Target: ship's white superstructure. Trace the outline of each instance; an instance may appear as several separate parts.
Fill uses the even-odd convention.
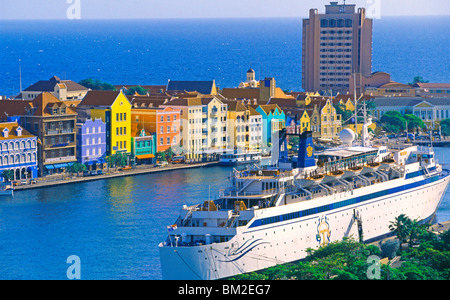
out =
[[[300,137],[299,154],[297,160],[288,157],[286,149],[282,149],[284,140],[280,139],[279,160],[276,166],[270,167],[252,166],[243,171],[234,170],[231,186],[220,192],[219,199],[190,207],[183,207],[175,224],[169,227],[168,239],[159,245],[163,279],[218,279],[263,269],[279,264],[296,261],[305,258],[307,248],[315,248],[351,235],[363,242],[369,242],[390,234],[389,223],[401,214],[426,222],[433,217],[442,199],[450,179],[448,171],[443,170],[436,160],[432,148],[414,146],[390,151],[384,146],[366,146],[331,149],[313,155],[311,132],[305,132]]]

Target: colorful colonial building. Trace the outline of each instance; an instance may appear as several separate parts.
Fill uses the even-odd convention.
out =
[[[37,178],[38,161],[37,157],[38,153],[37,148],[37,137],[31,134],[16,122],[6,122],[0,124],[0,180],[6,180],[3,177],[3,171],[8,170],[12,170],[13,172],[11,180],[16,180],[32,178]]]
[[[32,134],[37,136],[38,140],[41,142],[38,146],[38,163],[40,176],[56,173],[64,172],[66,168],[76,162],[76,122],[77,114],[74,107],[67,106],[65,102],[58,99],[51,93],[45,92],[39,95],[25,106],[24,111],[20,117],[21,125]]]
[[[106,153],[106,124],[101,118],[97,118],[94,120],[90,119],[82,120],[79,119],[77,123],[77,159],[79,163],[86,164],[90,168],[96,167],[101,164],[105,163]]]
[[[77,112],[81,118],[88,118],[95,119],[99,118],[106,123],[106,155],[109,156],[116,154],[116,152],[120,152],[123,154],[131,154],[131,104],[122,91],[89,91],[77,108]]]

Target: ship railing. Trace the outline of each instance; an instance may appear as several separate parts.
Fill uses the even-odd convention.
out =
[[[235,197],[244,196],[242,197],[248,196],[267,195],[272,195],[276,194],[278,189],[274,188],[270,189],[269,189],[258,191],[244,191],[242,192],[234,190],[219,190],[219,197]]]

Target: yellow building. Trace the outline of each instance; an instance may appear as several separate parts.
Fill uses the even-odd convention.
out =
[[[336,109],[334,108],[332,100],[328,98],[326,99],[317,100],[310,103],[314,107],[312,113],[310,117],[311,128],[313,132],[313,137],[325,139],[335,139],[339,137],[339,134],[342,129],[341,115],[336,113]]]
[[[78,105],[77,110],[79,117],[88,116],[92,118],[101,118],[106,124],[106,156],[114,155],[116,152],[131,153],[131,104],[122,91],[89,91],[84,98],[82,102]]]
[[[249,125],[248,123],[250,114],[250,110],[240,101],[222,101],[229,106],[228,107],[227,121],[228,133],[229,149],[238,149],[245,150],[249,148],[249,143],[250,139],[249,132]]]

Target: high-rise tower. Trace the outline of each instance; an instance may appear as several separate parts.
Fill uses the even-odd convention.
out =
[[[364,8],[355,9],[355,4],[343,4],[334,1],[325,6],[325,14],[319,14],[318,9],[310,9],[309,19],[303,19],[302,54],[302,87],[308,92],[322,91],[346,93],[349,89],[349,79],[355,73],[368,77],[371,73],[372,49],[372,19],[366,19]]]

